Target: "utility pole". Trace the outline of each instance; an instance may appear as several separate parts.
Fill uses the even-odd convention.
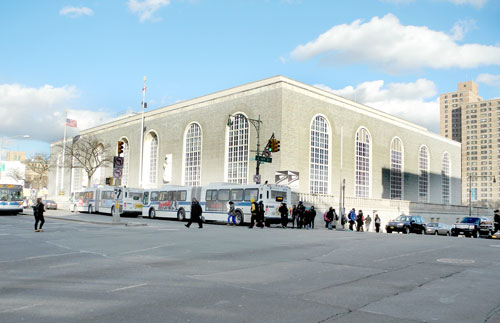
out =
[[[143,188],[143,155],[144,135],[144,112],[145,108],[146,82],[147,79],[145,75],[143,79],[144,82],[142,92],[142,107],[141,126],[141,130],[140,155],[139,176],[139,184],[140,188]]]

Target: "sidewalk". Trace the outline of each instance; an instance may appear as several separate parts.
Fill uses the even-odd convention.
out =
[[[137,220],[141,220],[141,218],[120,217],[120,222],[116,223],[113,222],[113,217],[109,215],[99,214],[95,214],[81,213],[77,212],[73,213],[67,210],[48,210],[44,213],[44,217],[50,219],[56,219],[60,220],[78,222],[94,224],[105,225],[113,225],[136,226],[147,226],[147,223],[137,222],[131,222],[132,219]],[[27,208],[19,215],[33,216],[33,211],[31,208]]]

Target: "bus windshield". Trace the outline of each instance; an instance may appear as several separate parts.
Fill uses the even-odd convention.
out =
[[[0,191],[0,201],[22,201],[22,191],[18,189],[13,189],[1,188]]]

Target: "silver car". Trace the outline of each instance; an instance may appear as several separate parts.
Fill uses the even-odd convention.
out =
[[[450,236],[451,232],[451,225],[444,224],[444,223],[433,222],[427,224],[426,233],[428,235],[443,235]]]

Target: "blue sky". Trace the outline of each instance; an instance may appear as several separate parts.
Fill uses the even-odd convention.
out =
[[[143,75],[147,76],[147,96],[149,110],[275,75],[281,75],[340,94],[422,125],[435,132],[439,131],[438,93],[455,91],[457,82],[471,80],[478,81],[480,94],[485,99],[500,97],[500,0],[367,0],[363,1],[293,0],[131,0],[51,1],[19,0],[0,2],[0,32],[2,43],[0,54],[0,134],[4,150],[24,150],[31,154],[49,151],[49,142],[61,138],[63,134],[64,109],[78,122],[79,129],[68,128],[69,134],[141,108]],[[8,138],[29,133],[31,139]]]

